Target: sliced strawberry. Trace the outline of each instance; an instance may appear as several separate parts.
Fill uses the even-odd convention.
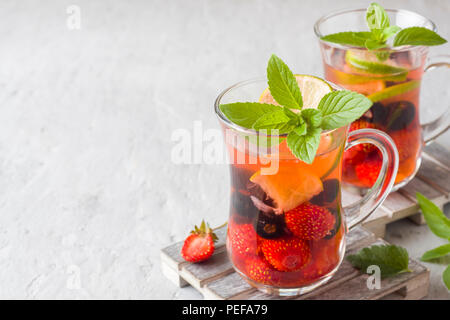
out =
[[[246,273],[248,277],[257,282],[270,285],[276,285],[280,282],[280,277],[279,272],[274,269],[265,259],[259,256],[254,256],[246,260]]]
[[[196,225],[194,230],[190,232],[192,233],[186,239],[181,250],[181,254],[183,258],[187,261],[192,262],[198,262],[206,260],[210,258],[213,253],[215,248],[214,243],[217,239],[216,235],[214,234],[212,230],[203,220],[199,229]]]
[[[371,187],[375,182],[377,178],[381,168],[381,161],[377,159],[373,159],[371,160],[367,160],[355,166],[355,172],[357,177],[361,184],[367,187]]]
[[[257,241],[258,241],[256,233],[252,224],[237,224],[231,220],[228,227],[228,234],[227,241],[232,253],[235,258],[242,258],[248,256],[252,256],[257,255],[258,250]]]
[[[311,255],[308,243],[298,238],[285,236],[279,239],[267,240],[262,241],[261,249],[268,262],[276,269],[280,271],[295,271],[300,269],[309,262]]]
[[[289,230],[296,236],[305,240],[318,240],[323,238],[328,235],[333,228],[335,223],[335,218],[329,210],[323,207],[306,202],[295,208],[285,213],[286,224]]]

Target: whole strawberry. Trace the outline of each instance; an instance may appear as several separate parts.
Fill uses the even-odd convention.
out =
[[[213,253],[215,248],[214,243],[217,239],[217,236],[214,234],[212,229],[202,220],[200,227],[195,226],[194,230],[191,231],[191,233],[186,239],[181,250],[181,254],[183,258],[187,261],[192,262],[198,262],[206,260],[210,258]]]
[[[295,236],[305,240],[318,240],[323,238],[328,235],[333,228],[335,223],[335,219],[332,213],[326,208],[306,202],[299,206],[285,213],[285,220],[288,228]]]
[[[247,258],[246,263],[246,273],[251,279],[260,283],[271,285],[278,285],[280,278],[279,272],[274,269],[264,258],[257,256]]]
[[[252,224],[237,224],[231,220],[229,224],[227,241],[233,255],[237,258],[243,258],[247,256],[252,256],[256,255],[258,250],[257,245],[258,240],[256,232]]]
[[[311,254],[309,246],[307,242],[301,239],[290,236],[285,236],[281,238],[269,240],[263,240],[261,247],[261,249],[267,261],[276,269],[280,271],[295,271],[299,270],[309,262],[311,258]]]

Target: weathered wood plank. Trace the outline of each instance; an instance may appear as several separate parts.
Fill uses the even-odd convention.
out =
[[[373,242],[375,238],[374,234],[364,228],[358,226],[350,230],[346,236],[346,251],[351,250],[357,247],[363,246]]]
[[[428,157],[432,158],[436,160],[445,166],[450,170],[450,150],[446,149],[445,147],[441,145],[436,143],[432,143],[424,148],[424,157]]]
[[[410,198],[410,200],[415,201],[416,193],[419,192],[426,196],[428,198],[432,199],[433,201],[437,201],[441,203],[446,199],[446,195],[429,185],[417,177],[416,177],[411,181],[406,186],[399,190],[400,193]]]
[[[409,210],[408,211],[412,210],[417,213],[418,207],[414,208],[411,208],[417,205],[416,201],[413,201],[407,197],[398,192],[393,192],[386,198],[382,205],[382,208],[383,206],[395,214],[393,215],[400,215],[405,211]]]
[[[209,259],[205,261],[200,263],[196,263],[186,264],[181,267],[180,274],[187,282],[196,288],[200,289],[208,282],[212,281],[219,278],[231,273],[234,272],[232,265],[228,258],[226,250],[222,250],[222,252],[214,255]]]
[[[251,286],[236,272],[234,272],[214,281],[207,284],[204,289],[204,295],[205,299],[235,299],[239,298],[248,293],[255,291],[256,289]]]
[[[450,180],[449,178],[450,174],[449,170],[426,158],[422,158],[422,163],[419,170],[417,174],[422,180],[431,185],[435,188],[448,195],[450,192]]]

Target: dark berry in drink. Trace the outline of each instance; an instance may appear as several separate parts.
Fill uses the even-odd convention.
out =
[[[338,194],[339,190],[339,180],[337,179],[329,179],[324,181],[323,182],[323,191],[311,199],[310,202],[317,205],[322,206],[333,202],[336,198]]]
[[[325,238],[326,239],[330,239],[334,237],[340,228],[341,224],[341,216],[339,212],[339,211],[334,208],[329,208],[328,210],[332,213],[335,218],[335,224],[333,228]]]
[[[389,115],[387,119],[387,124],[386,126],[388,131],[397,131],[405,129],[410,123],[414,120],[416,112],[414,104],[408,101],[397,101],[386,105],[389,110]]]
[[[263,238],[268,239],[272,239],[280,237],[285,234],[285,229],[286,227],[284,217],[284,213],[279,215],[274,213],[268,213],[261,211],[258,216],[257,220],[255,222],[255,228],[258,235]]]

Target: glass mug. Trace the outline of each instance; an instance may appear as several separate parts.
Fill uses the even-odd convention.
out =
[[[267,79],[257,79],[239,83],[223,91],[215,101],[215,110],[224,132],[225,143],[229,153],[231,180],[231,201],[227,237],[227,250],[234,269],[251,285],[264,292],[283,296],[303,294],[328,281],[337,270],[344,256],[346,232],[369,216],[384,200],[393,186],[398,167],[398,155],[395,145],[389,136],[379,130],[369,129],[357,130],[348,134],[348,126],[322,132],[319,149],[311,165],[299,160],[287,148],[285,135],[268,135],[241,127],[229,121],[219,108],[220,104],[244,101],[256,101],[267,86]],[[361,200],[347,207],[341,205],[341,175],[343,151],[362,143],[370,143],[380,150],[382,157],[381,173],[373,186]],[[297,216],[297,212],[306,212],[306,220]],[[318,231],[314,226],[322,222],[323,229]],[[341,89],[331,84],[336,91]]]
[[[372,108],[364,115],[350,126],[350,131],[365,128],[374,128],[386,132],[395,141],[399,154],[399,168],[394,187],[395,191],[409,182],[415,175],[420,165],[422,147],[433,140],[448,129],[450,112],[447,107],[446,113],[430,123],[421,126],[419,119],[419,98],[421,79],[424,73],[439,67],[450,67],[450,56],[438,56],[427,60],[428,46],[404,46],[396,48],[372,51],[339,44],[330,43],[320,40],[320,36],[345,31],[360,31],[367,30],[365,15],[366,9],[340,11],[329,14],[321,18],[315,23],[314,30],[319,40],[326,79],[346,89],[365,94],[374,102]],[[382,160],[379,151],[371,145],[361,145],[346,152],[344,156],[343,181],[356,186],[366,188],[371,186],[376,179]],[[436,31],[434,23],[421,15],[405,10],[386,10],[392,23],[403,28],[414,26],[426,27]]]

